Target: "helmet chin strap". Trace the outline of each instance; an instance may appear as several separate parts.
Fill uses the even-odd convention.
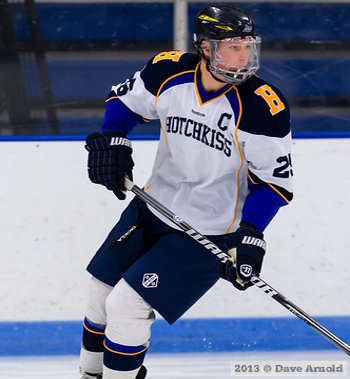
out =
[[[212,78],[221,83],[224,83],[229,84],[225,81],[220,79],[214,75],[210,69],[210,60],[209,60],[205,58],[206,64],[206,68],[208,72],[209,72],[212,77]]]
[[[221,79],[220,79],[214,75],[210,69],[210,59],[207,58],[204,53],[202,49],[198,43],[195,43],[195,45],[198,51],[200,56],[205,60],[206,66],[207,71],[209,72],[213,79],[221,83],[223,83],[227,84],[229,83],[225,81]]]

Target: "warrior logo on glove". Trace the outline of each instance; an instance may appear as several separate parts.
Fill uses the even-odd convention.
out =
[[[243,275],[243,276],[248,278],[252,276],[253,271],[251,266],[246,264],[240,266],[240,274]]]
[[[262,248],[265,250],[266,250],[266,243],[264,240],[257,238],[249,236],[244,236],[242,240],[242,244],[249,244],[261,247]]]

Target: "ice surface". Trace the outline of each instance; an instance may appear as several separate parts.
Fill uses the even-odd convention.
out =
[[[309,362],[314,361],[344,361],[348,362],[348,366],[347,379],[350,375],[348,357],[340,351],[333,350],[331,351],[315,351],[309,352],[303,351],[283,352],[279,351],[258,353],[254,352],[250,353],[236,353],[238,352],[226,353],[178,354],[149,354],[145,363],[148,368],[149,372],[147,379],[166,378],[166,379],[197,378],[213,379],[226,378],[233,378],[230,374],[231,363],[235,361],[247,361],[247,363],[254,361],[305,361]],[[40,379],[78,379],[78,356],[54,356],[50,357],[0,357],[0,379],[27,379],[31,378]],[[298,378],[318,378],[318,376],[298,376]],[[233,376],[236,378],[250,378],[247,376],[241,377]],[[321,378],[327,378],[325,375]]]

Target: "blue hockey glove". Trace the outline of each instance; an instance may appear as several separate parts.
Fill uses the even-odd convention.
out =
[[[131,143],[126,137],[124,133],[115,131],[109,131],[102,133],[93,133],[87,136],[85,148],[89,151],[88,160],[88,174],[90,179],[93,183],[100,184],[113,191],[119,200],[124,200],[126,196],[125,179],[125,175],[132,181],[132,171],[134,164],[132,157],[132,148]]]
[[[248,227],[241,227],[227,238],[228,253],[230,257],[220,263],[220,276],[231,282],[238,290],[244,290],[253,285],[250,280],[254,273],[257,277],[260,273],[261,269],[266,247],[266,243],[263,238],[263,233],[255,229]]]

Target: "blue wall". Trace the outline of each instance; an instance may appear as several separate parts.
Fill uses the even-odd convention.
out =
[[[262,66],[259,73],[263,78],[280,88],[290,103],[295,106],[301,104],[302,112],[292,112],[292,125],[295,136],[311,133],[333,133],[334,137],[341,133],[350,133],[350,77],[348,68],[350,64],[350,56],[346,46],[350,46],[350,3],[284,3],[243,3],[237,2],[236,5],[248,11],[256,21],[258,33],[263,39]],[[61,108],[79,106],[79,103],[85,103],[84,107],[103,108],[105,96],[109,93],[111,85],[123,81],[144,65],[145,59],[96,60],[77,56],[82,45],[93,52],[96,47],[96,43],[111,51],[116,47],[121,47],[123,43],[136,43],[139,49],[143,43],[157,43],[169,45],[173,39],[173,5],[169,3],[102,3],[38,3],[37,7],[40,24],[42,40],[49,44],[70,43],[69,47],[75,55],[71,58],[67,50],[67,59],[51,60],[47,62],[49,75],[54,101]],[[87,134],[98,129],[101,122],[100,117],[58,117],[59,134]],[[30,101],[41,99],[42,95],[35,61],[24,56],[21,61],[27,96]],[[31,39],[24,4],[11,4],[11,13],[17,42],[27,42]],[[309,47],[322,45],[324,50],[318,49],[317,57],[304,52],[302,57],[294,57],[293,51],[286,51],[285,44],[306,43]],[[145,127],[136,127],[133,135],[159,135],[159,126],[157,122],[151,122]],[[197,12],[207,3],[189,3],[189,35],[192,36],[192,22]],[[264,45],[273,46],[276,58],[264,58]],[[36,120],[41,129],[38,133],[50,133],[50,128],[45,120]],[[322,108],[335,106],[331,114],[327,114]],[[335,54],[336,45],[342,44],[342,50]],[[283,58],[279,53],[288,53],[288,58]],[[330,45],[329,51],[324,47]]]
[[[350,65],[350,56],[334,59],[330,58],[298,59],[262,59],[262,66],[259,72],[260,76],[280,88],[288,100],[296,101],[298,97],[318,102],[322,105],[326,98],[350,97],[350,76],[347,69]],[[80,101],[93,101],[103,107],[105,98],[108,94],[112,85],[124,81],[145,64],[146,60],[122,60],[48,60],[48,67],[54,99],[61,104],[73,104]],[[350,112],[338,112],[327,115],[314,113],[297,115],[292,112],[292,125],[295,136],[301,133],[350,132]],[[64,118],[60,116],[59,121],[60,133],[65,134],[85,134],[98,130],[102,118],[94,117]],[[41,91],[33,91],[33,64],[24,60],[22,63],[28,96],[32,100],[41,96]],[[159,134],[159,122],[152,121],[151,123],[136,128],[133,134]],[[45,135],[45,126],[41,132]]]
[[[99,4],[87,3],[65,3],[61,4],[53,3],[41,3],[37,5],[43,41],[72,41],[83,42],[92,41],[133,42],[148,41],[171,42],[173,38],[172,26],[172,3],[118,3],[114,4],[100,2]],[[291,3],[244,3],[236,2],[237,6],[248,11],[257,24],[258,34],[262,36],[265,42],[278,41],[340,41],[349,42],[350,28],[350,3]],[[14,25],[18,40],[30,40],[30,35],[23,4],[12,4]],[[192,34],[192,21],[197,13],[206,3],[189,3],[189,30]]]

